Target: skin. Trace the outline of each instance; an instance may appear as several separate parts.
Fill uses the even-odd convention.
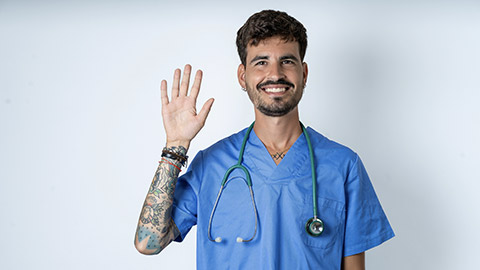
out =
[[[299,52],[299,47],[297,42],[285,42],[281,39],[277,37],[272,37],[261,42],[256,46],[247,46],[247,52],[246,65],[239,64],[237,75],[240,85],[245,88],[255,108],[255,122],[254,131],[264,144],[271,154],[290,148],[302,132],[299,122],[298,108],[296,105],[300,101],[307,78],[308,72],[308,68],[306,63],[302,63]],[[270,116],[263,113],[260,107],[280,108],[292,103],[296,104],[291,110],[280,116]],[[263,87],[260,86],[270,81],[285,81],[290,84],[284,92],[276,93],[268,93],[264,88],[284,88],[286,84],[269,84]],[[277,164],[281,161],[274,160]]]
[[[161,251],[179,235],[179,232],[171,217],[171,212],[175,187],[181,165],[174,160],[167,160],[168,162],[160,163],[153,179],[140,216],[134,242],[136,248],[140,253],[148,255],[157,254]],[[191,72],[191,66],[186,64],[182,80],[180,80],[181,74],[180,69],[175,70],[171,95],[171,99],[168,98],[167,89],[167,83],[164,79],[161,84],[162,115],[164,127],[167,135],[167,139],[166,146],[180,148],[186,154],[191,141],[204,125],[208,114],[214,101],[213,98],[206,101],[199,113],[197,113],[196,106],[196,100],[198,96],[202,78],[202,71],[197,71],[190,93],[188,92]]]
[[[171,217],[171,207],[173,199],[174,185],[175,181],[167,181],[178,177],[179,170],[168,164],[160,164],[158,167],[148,193],[140,216],[135,237],[135,246],[140,253],[148,255],[157,254],[162,250],[174,239],[180,234]]]
[[[365,270],[365,253],[363,252],[358,254],[357,254],[343,258],[342,263],[342,270]]]
[[[237,75],[240,85],[245,88],[254,106],[255,114],[255,132],[271,154],[280,152],[290,148],[302,132],[299,122],[298,103],[301,99],[308,74],[308,67],[306,63],[302,62],[299,53],[299,46],[297,42],[286,42],[278,37],[272,37],[261,42],[256,46],[248,46],[246,64],[239,64]],[[135,246],[142,254],[157,254],[162,250],[180,234],[171,217],[171,209],[175,186],[179,171],[171,164],[161,163],[158,168],[153,180],[140,217],[135,238]],[[163,122],[167,136],[167,147],[182,147],[187,151],[191,141],[204,125],[214,100],[208,99],[198,114],[196,108],[196,101],[200,88],[202,76],[202,71],[197,71],[193,85],[189,93],[189,85],[191,69],[191,65],[185,65],[183,78],[180,82],[181,70],[175,70],[170,101],[167,94],[167,84],[165,80],[161,82],[162,112]],[[355,255],[342,258],[342,270],[365,270],[365,256],[363,252]],[[277,89],[269,93],[268,88]],[[149,216],[157,217],[150,221]],[[278,164],[281,160],[273,160]]]

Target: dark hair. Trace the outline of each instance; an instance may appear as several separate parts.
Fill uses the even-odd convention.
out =
[[[286,13],[281,11],[268,10],[264,10],[250,16],[243,26],[238,30],[236,42],[238,53],[242,64],[246,65],[247,45],[257,46],[262,41],[270,37],[279,36],[285,41],[297,41],[299,44],[300,55],[302,62],[305,55],[307,44],[307,36],[305,27],[297,20]]]

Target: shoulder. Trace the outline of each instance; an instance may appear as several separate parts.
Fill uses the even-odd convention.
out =
[[[344,145],[330,139],[308,126],[307,131],[309,135],[315,155],[320,159],[350,167],[357,162],[359,158],[357,153],[350,148]]]
[[[203,177],[205,173],[212,173],[215,171],[220,171],[220,168],[224,168],[228,164],[233,164],[238,158],[238,152],[247,129],[244,129],[238,132],[220,140],[206,148],[197,152],[188,167],[186,173],[180,179],[188,179],[189,185],[194,185],[195,180],[196,178],[198,183]]]
[[[209,152],[224,151],[226,146],[232,146],[230,145],[241,146],[238,144],[241,144],[244,136],[247,130],[247,128],[245,128],[240,131],[222,139],[213,144],[207,148],[202,151],[206,153]]]
[[[220,140],[208,147],[200,151],[197,156],[202,156],[202,159],[224,159],[228,156],[233,155],[237,156],[241,146],[242,142],[248,128],[244,128],[238,132],[231,135]]]
[[[315,149],[332,152],[336,152],[336,153],[344,155],[348,157],[356,158],[357,154],[350,148],[342,144],[328,138],[310,127],[306,128],[310,136],[312,143],[312,145]]]

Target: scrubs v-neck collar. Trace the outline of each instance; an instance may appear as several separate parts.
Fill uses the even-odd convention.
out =
[[[244,159],[255,171],[255,173],[261,175],[266,183],[273,184],[288,184],[293,180],[298,179],[300,175],[304,175],[309,173],[311,169],[305,170],[305,164],[308,160],[308,148],[305,136],[303,132],[296,140],[280,163],[276,165],[265,146],[252,129],[245,151]]]

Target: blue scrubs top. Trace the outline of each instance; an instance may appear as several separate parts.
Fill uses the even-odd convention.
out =
[[[305,224],[313,215],[311,170],[308,147],[303,133],[297,140],[277,167],[263,144],[252,129],[246,146],[242,164],[249,170],[258,214],[258,230],[254,240],[244,243],[236,243],[236,237],[248,239],[254,234],[255,220],[251,198],[242,170],[236,170],[231,174],[218,203],[212,223],[211,233],[213,238],[222,237],[222,243],[211,242],[208,238],[208,227],[210,215],[224,175],[227,169],[237,163],[240,148],[247,129],[222,140],[203,151],[199,152],[184,175],[179,178],[176,187],[172,216],[181,234],[175,241],[182,241],[193,225],[197,225],[197,269],[340,269],[342,257],[357,254],[372,248],[393,237],[393,232],[379,202],[365,169],[358,155],[348,148],[330,140],[308,127],[315,158],[317,180],[318,214],[325,226],[323,233],[317,237],[309,236],[305,230]]]

